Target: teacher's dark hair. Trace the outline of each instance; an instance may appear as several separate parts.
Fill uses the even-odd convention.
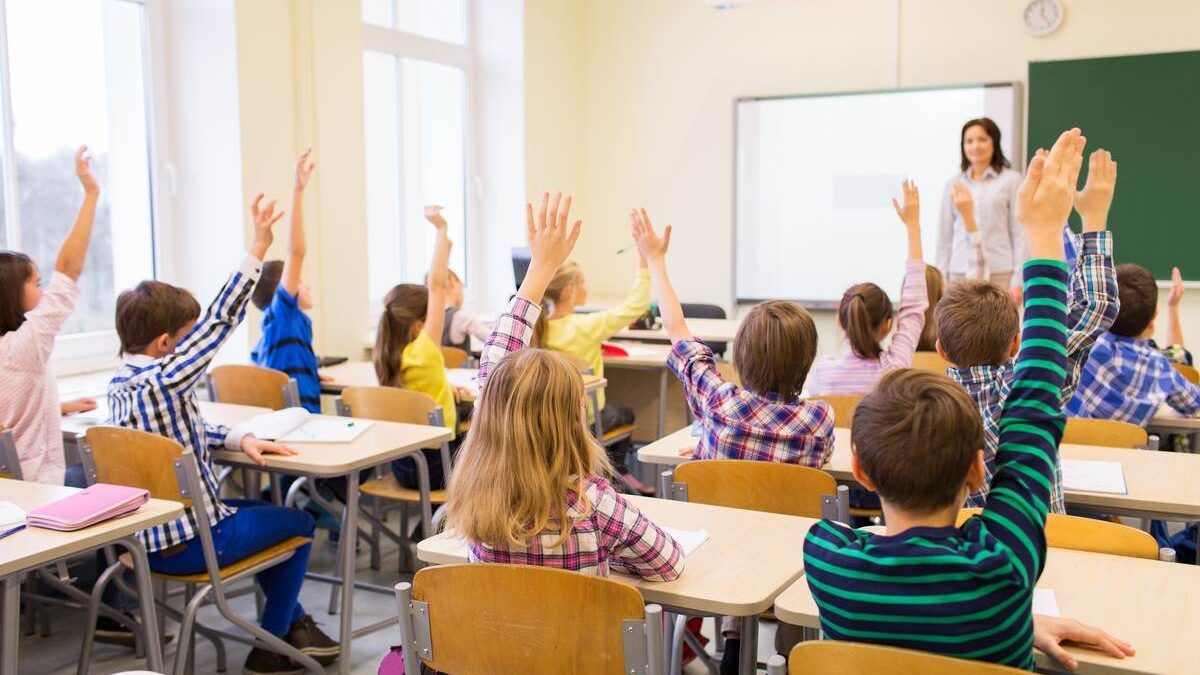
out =
[[[969,120],[963,125],[960,136],[961,170],[965,171],[969,168],[970,163],[966,156],[963,146],[967,130],[974,126],[980,126],[991,139],[993,144],[993,153],[990,166],[998,173],[1012,165],[1005,157],[1001,147],[1001,133],[997,124],[989,118],[983,117]]]

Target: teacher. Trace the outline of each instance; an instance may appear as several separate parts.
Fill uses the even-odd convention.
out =
[[[1014,274],[1027,257],[1023,232],[1016,217],[1017,193],[1021,180],[1021,174],[1012,168],[1002,151],[1000,129],[993,120],[985,117],[970,120],[962,127],[960,147],[961,155],[961,172],[953,176],[945,186],[940,214],[936,265],[951,282],[967,279],[987,280],[1008,289],[1020,283],[1020,275]]]

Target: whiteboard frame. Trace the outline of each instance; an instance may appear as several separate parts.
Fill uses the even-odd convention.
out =
[[[738,293],[737,271],[738,199],[738,178],[739,156],[738,151],[739,107],[741,103],[789,99],[824,98],[889,93],[904,93],[999,87],[1011,87],[1013,91],[1013,111],[1014,129],[1009,132],[1015,149],[1014,156],[1008,158],[1014,170],[1024,173],[1025,166],[1024,147],[1024,136],[1028,121],[1023,82],[1017,81],[994,82],[922,87],[902,87],[799,94],[786,94],[738,97],[733,100],[732,131],[733,159],[731,170],[732,176],[732,195],[730,264],[731,276],[731,306],[735,309],[742,304],[755,304],[771,300],[790,300],[807,309],[818,310],[836,310],[840,301],[819,300],[796,298],[764,298],[740,297]]]

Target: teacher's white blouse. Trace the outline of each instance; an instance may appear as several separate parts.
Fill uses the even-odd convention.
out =
[[[943,273],[985,277],[990,273],[1010,273],[1018,270],[1028,257],[1024,233],[1016,217],[1016,196],[1022,177],[1017,170],[1005,169],[998,173],[989,167],[978,180],[971,179],[969,170],[955,175],[945,185],[940,213],[937,253],[937,266]],[[963,181],[972,192],[978,233],[975,237],[970,237],[952,201],[952,184]]]

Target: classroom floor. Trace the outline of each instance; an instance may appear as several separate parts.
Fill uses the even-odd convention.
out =
[[[84,621],[82,611],[54,608],[52,623],[52,636],[46,637],[21,635],[20,662],[22,675],[70,675],[75,674]],[[374,675],[383,656],[399,639],[399,629],[384,630],[358,639],[354,642],[352,672],[356,675]],[[94,651],[91,673],[106,674],[145,668],[145,661],[133,658],[132,651],[116,646],[97,644]],[[326,632],[336,637],[339,616],[328,614],[329,585],[309,581],[302,590],[301,602]],[[355,600],[356,624],[363,625],[396,614],[394,597],[359,590]],[[390,585],[403,578],[397,572],[396,552],[392,549],[384,554],[381,571],[370,570],[368,554],[363,546],[357,574],[358,579]],[[331,573],[334,549],[321,529],[310,560],[312,571]],[[197,646],[195,670],[198,674],[216,672],[215,650],[202,638]],[[240,643],[226,641],[228,673],[238,675],[250,647]],[[772,652],[775,628],[772,622],[763,622],[760,629],[760,659]],[[213,606],[200,611],[203,623],[228,629],[231,625],[221,619]],[[254,617],[253,596],[245,595],[232,600],[231,604],[248,617]],[[170,669],[175,652],[174,641],[165,648],[166,666]],[[707,672],[701,665],[693,663],[684,672],[693,675]],[[705,633],[711,636],[712,620],[705,622]],[[179,627],[168,622],[169,630],[176,634]],[[336,664],[327,671],[336,672]]]

